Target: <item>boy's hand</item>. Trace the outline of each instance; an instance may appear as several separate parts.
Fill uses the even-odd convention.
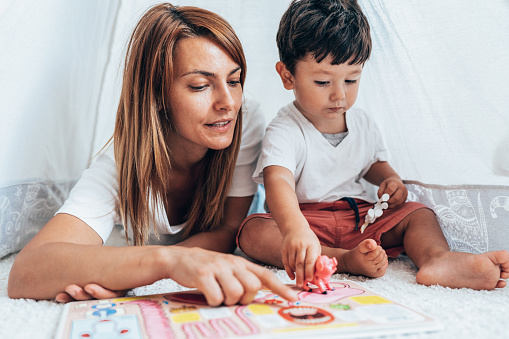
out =
[[[301,228],[292,230],[283,235],[282,248],[282,259],[285,269],[291,280],[296,279],[296,285],[299,287],[303,287],[306,282],[312,281],[314,273],[316,260],[321,253],[321,246],[317,237],[309,227],[303,227]]]
[[[389,208],[397,207],[401,205],[406,201],[408,193],[407,189],[401,179],[396,177],[389,177],[380,184],[378,192],[378,196],[381,197],[384,193],[389,194],[390,197],[388,201]]]

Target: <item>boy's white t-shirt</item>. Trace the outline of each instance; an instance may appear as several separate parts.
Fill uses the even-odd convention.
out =
[[[114,158],[113,148],[111,144],[102,154],[98,156],[88,169],[83,172],[82,176],[70,193],[69,197],[57,212],[73,215],[83,221],[98,233],[104,244],[111,233],[115,224],[121,223],[118,205],[118,181]],[[264,117],[257,102],[246,99],[243,106],[243,129],[240,149],[229,193],[229,197],[239,197],[255,195],[259,186],[251,179],[259,155],[265,126]],[[161,205],[156,216],[156,227],[160,235],[175,235],[183,229],[184,225],[169,225],[164,207]]]
[[[361,109],[351,109],[345,113],[348,134],[341,143],[334,147],[295,106],[293,102],[279,110],[277,115],[267,127],[262,145],[262,149],[253,178],[258,183],[263,184],[263,168],[275,165],[285,167],[293,173],[295,180],[295,190],[299,203],[333,202],[344,197],[359,198],[367,201],[374,202],[372,198],[368,196],[360,181],[372,164],[378,161],[387,161],[387,153],[379,130],[372,119]]]

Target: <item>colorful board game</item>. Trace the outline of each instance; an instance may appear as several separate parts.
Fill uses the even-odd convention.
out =
[[[57,332],[56,338],[74,339],[91,338],[181,338],[185,339],[242,337],[257,338],[293,338],[314,336],[340,338],[434,331],[438,330],[442,327],[437,321],[422,313],[390,300],[354,282],[345,280],[330,283],[334,289],[322,294],[316,289],[300,292],[298,302],[288,302],[269,290],[261,290],[251,304],[243,305],[212,307],[207,305],[204,297],[199,291],[195,290],[148,296],[71,302],[66,305]]]

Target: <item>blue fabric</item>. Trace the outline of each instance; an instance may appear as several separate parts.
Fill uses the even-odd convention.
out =
[[[249,215],[256,213],[266,213],[265,207],[265,190],[263,185],[258,185],[258,190],[255,194],[252,203],[248,212],[248,216]]]

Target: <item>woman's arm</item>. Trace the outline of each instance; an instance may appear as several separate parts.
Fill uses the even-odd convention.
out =
[[[210,305],[242,303],[250,302],[263,285],[291,300],[296,300],[296,294],[277,280],[269,271],[240,257],[194,248],[186,248],[178,246],[148,246],[116,247],[102,246],[101,238],[87,225],[75,217],[65,214],[58,214],[50,220],[17,256],[10,273],[8,285],[8,293],[11,298],[51,299],[71,284],[82,286],[97,284],[109,290],[125,290],[152,283],[163,278],[170,278],[187,287],[201,289]]]
[[[202,232],[192,236],[177,245],[188,247],[198,247],[219,252],[228,253],[232,253],[236,248],[235,240],[237,235],[238,230],[241,224],[246,217],[253,199],[253,196],[249,196],[245,197],[230,197],[226,199],[224,221],[220,228],[216,230],[208,232]]]
[[[59,292],[64,291],[66,286],[73,283],[82,286],[91,283],[97,283],[109,289],[116,290],[121,290],[150,283],[160,278],[160,273],[150,268],[153,264],[156,247],[134,247],[122,248],[102,246],[102,240],[97,233],[81,220],[68,214],[56,214],[23,249],[17,256],[9,275],[8,293],[11,298],[51,299]],[[138,270],[140,274],[133,274],[133,270]]]
[[[253,198],[253,196],[245,197],[231,197],[227,199],[225,209],[225,220],[223,224],[219,229],[209,232],[202,232],[193,236],[176,245],[187,247],[198,247],[218,252],[231,253],[236,249],[235,239],[240,225],[246,216]],[[75,300],[87,300],[95,298],[99,299],[106,298],[113,298],[123,296],[126,291],[120,290],[112,290],[106,289],[98,284],[94,283],[82,287],[76,284],[71,284],[65,288],[65,293],[60,293],[56,296],[56,300],[60,302],[69,302]]]
[[[218,230],[207,232],[202,232],[192,236],[176,245],[187,247],[198,247],[218,252],[227,253],[232,253],[236,248],[235,240],[240,225],[246,216],[253,198],[252,195],[247,197],[231,197],[227,199],[225,209],[225,220],[222,226]],[[82,287],[76,284],[71,284],[65,288],[65,293],[60,293],[56,296],[56,300],[60,302],[69,302],[75,300],[87,300],[95,298],[99,299],[119,297],[125,295],[126,291],[122,290],[109,290],[98,284],[92,283]]]

